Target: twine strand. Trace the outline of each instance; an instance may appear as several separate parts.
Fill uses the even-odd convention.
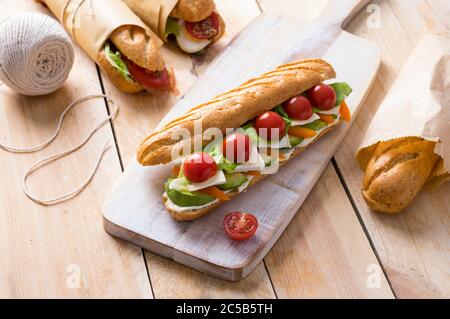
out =
[[[24,174],[22,182],[22,188],[27,197],[36,203],[45,206],[51,206],[68,200],[76,196],[84,190],[92,180],[98,169],[104,155],[111,145],[109,141],[106,142],[102,150],[94,167],[85,182],[82,183],[78,188],[71,192],[49,199],[40,199],[36,196],[31,194],[28,188],[27,183],[28,177],[41,168],[49,164],[65,157],[70,154],[75,152],[80,149],[107,123],[115,118],[119,111],[120,107],[118,105],[113,112],[108,117],[102,121],[88,133],[84,140],[74,147],[66,151],[51,155],[40,160],[31,166]],[[77,105],[88,100],[99,98],[104,98],[113,106],[115,105],[114,101],[104,94],[97,95],[89,95],[78,99],[72,102],[61,114],[56,128],[53,134],[48,139],[38,146],[27,148],[17,148],[0,144],[0,148],[13,153],[32,153],[43,149],[55,140],[61,130],[62,125],[68,112]]]

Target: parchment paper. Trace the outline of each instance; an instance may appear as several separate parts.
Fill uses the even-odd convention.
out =
[[[140,18],[133,13],[121,0],[44,0],[44,2],[63,25],[67,31],[72,37],[87,53],[95,62],[99,51],[103,48],[104,44],[109,38],[112,32],[121,26],[126,25],[136,25],[145,29],[147,33],[158,47],[161,47],[162,42]]]
[[[426,34],[422,36],[395,83],[379,108],[368,129],[356,156],[361,169],[365,170],[366,166],[379,142],[407,136],[418,136],[437,143],[434,151],[442,157],[442,162],[438,164],[430,179],[436,186],[450,178],[450,128],[450,33],[444,34]]]
[[[166,40],[164,36],[166,25],[167,19],[170,13],[177,4],[178,0],[123,0],[135,14],[139,16],[154,32],[158,33],[161,39]]]

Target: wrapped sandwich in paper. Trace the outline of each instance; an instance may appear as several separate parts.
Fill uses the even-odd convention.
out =
[[[172,39],[177,43],[181,50],[188,53],[196,53],[200,52],[208,46],[221,38],[225,31],[225,24],[221,16],[216,12],[214,0],[123,0],[131,9],[165,41]]]
[[[386,213],[398,213],[408,206],[423,187],[429,185],[436,187],[450,179],[450,34],[426,34],[421,39],[407,62],[398,79],[379,108],[367,131],[356,157],[361,168],[365,173],[362,194],[369,206],[376,211]]]
[[[168,73],[160,53],[162,42],[152,30],[147,26],[120,0],[38,0],[47,6],[61,23],[72,37],[109,77],[112,83],[121,90],[128,93],[136,93],[145,89],[154,90],[165,90],[173,87],[173,74]]]

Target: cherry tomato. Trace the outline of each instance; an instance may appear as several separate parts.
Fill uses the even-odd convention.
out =
[[[201,21],[197,22],[191,22],[185,21],[185,27],[189,34],[196,38],[201,39],[210,39],[215,37],[219,32],[219,17],[217,13],[213,12],[209,17]]]
[[[305,97],[300,95],[292,98],[284,103],[283,102],[283,107],[286,112],[289,116],[290,117],[297,120],[305,120],[309,119],[312,115],[313,113],[312,106],[309,100]]]
[[[322,110],[329,110],[335,107],[336,101],[336,94],[333,88],[326,84],[319,84],[308,91],[308,97],[313,106],[318,108]]]
[[[223,143],[223,147],[222,151],[225,157],[230,161],[236,163],[244,163],[248,161],[250,157],[251,142],[249,136],[239,133],[235,133],[226,137]]]
[[[256,233],[258,226],[258,222],[256,217],[248,213],[244,213],[237,211],[233,211],[226,215],[224,219],[224,227],[227,234],[231,239],[241,241],[246,240],[252,237]]]
[[[129,70],[134,80],[145,87],[153,89],[167,89],[171,87],[170,78],[167,69],[161,71],[157,71],[153,72],[143,68],[131,61],[125,58],[126,63]]]
[[[186,178],[192,182],[196,183],[200,183],[205,181],[212,177],[216,174],[218,168],[212,156],[207,153],[196,153],[189,156],[184,160],[183,165],[183,172]]]
[[[262,114],[256,118],[255,123],[255,128],[260,136],[268,140],[276,139],[283,137],[286,133],[286,125],[282,117],[278,113],[271,111],[269,111]]]

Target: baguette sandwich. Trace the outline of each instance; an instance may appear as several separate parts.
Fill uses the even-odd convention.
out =
[[[127,93],[138,93],[145,89],[152,91],[174,89],[174,79],[173,74],[168,72],[160,53],[161,40],[120,0],[98,1],[52,0],[36,0],[47,6],[61,23],[72,37],[100,67],[118,89]]]
[[[152,92],[159,90],[165,90],[172,89],[174,85],[174,79],[173,74],[166,69],[158,47],[140,26],[126,25],[120,27],[113,32],[101,51],[98,53],[97,62],[101,69],[106,73],[113,84],[122,91],[128,93],[137,93],[146,90]]]
[[[215,4],[213,0],[179,0],[174,8],[170,13],[166,23],[164,34],[165,39],[173,38],[181,50],[188,53],[200,53],[208,46],[221,38],[225,31],[225,24],[223,19],[215,10]]]
[[[158,131],[153,133],[142,142],[138,150],[137,159],[143,165],[153,165],[173,163],[173,173],[165,184],[163,200],[170,215],[177,220],[192,220],[200,217],[224,202],[241,193],[291,159],[336,126],[341,119],[350,121],[350,112],[344,100],[351,92],[351,88],[345,83],[324,84],[323,82],[335,77],[335,70],[326,62],[319,59],[309,59],[283,65],[272,71],[250,80],[236,88],[218,96],[206,103],[194,107],[183,116],[174,120]],[[204,131],[199,133],[195,129],[195,122],[200,120]],[[220,136],[214,138],[206,131],[214,127]],[[188,152],[177,158],[180,149],[187,148]],[[189,137],[180,133],[188,131]],[[173,136],[185,136],[177,139]]]

